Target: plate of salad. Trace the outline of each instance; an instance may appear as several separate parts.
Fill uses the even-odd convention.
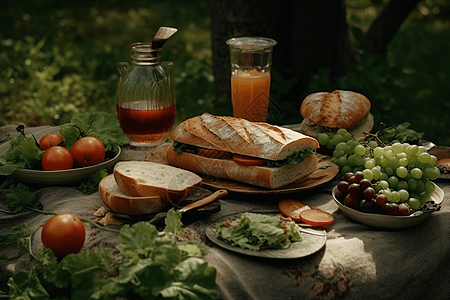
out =
[[[231,251],[251,256],[278,259],[292,259],[304,257],[314,254],[324,247],[327,239],[327,235],[325,230],[319,230],[311,228],[302,228],[289,218],[285,218],[280,214],[271,214],[263,213],[244,212],[223,216],[213,220],[206,226],[206,235],[212,242],[221,247]]]
[[[123,132],[117,119],[113,115],[102,112],[97,112],[93,113],[78,113],[73,116],[70,123],[44,129],[31,135],[18,132],[17,136],[0,146],[0,175],[10,176],[17,180],[25,183],[41,185],[75,185],[87,180],[94,173],[103,170],[109,170],[118,160],[121,153],[120,146],[128,143],[128,138]],[[46,150],[39,149],[39,142],[45,135],[53,133],[62,136],[65,148],[70,149],[81,136],[91,136],[96,138],[101,141],[104,147],[105,154],[104,159],[100,162],[92,165],[84,166],[75,166],[71,168],[59,170],[42,170],[41,160]]]

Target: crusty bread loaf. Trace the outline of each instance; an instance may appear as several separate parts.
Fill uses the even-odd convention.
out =
[[[284,159],[294,152],[309,148],[314,149],[319,147],[317,140],[292,130],[260,122],[251,122],[244,119],[227,116],[215,116],[208,113],[205,113],[200,116],[193,117],[183,122],[175,128],[170,137],[172,140],[183,143],[199,147],[224,151],[244,155],[272,160],[279,160]]]
[[[304,119],[308,119],[303,123],[310,123],[325,127],[350,129],[360,122],[365,116],[369,114],[371,108],[371,104],[368,98],[361,94],[350,91],[336,90],[330,93],[328,92],[319,92],[308,95],[303,101],[300,108],[300,112]]]
[[[192,189],[200,186],[202,182],[202,178],[194,173],[189,171],[171,166],[145,161],[123,161],[117,163],[114,168],[114,175],[117,185],[126,193],[133,196],[157,196],[161,197],[162,201],[177,201],[182,199],[189,195]]]
[[[166,154],[167,161],[172,165],[187,169],[197,173],[208,175],[215,177],[229,179],[249,184],[263,187],[271,189],[276,189],[287,185],[307,176],[316,170],[318,164],[318,160],[317,156],[310,156],[297,165],[287,165],[277,168],[272,168],[257,166],[242,166],[237,164],[232,160],[208,158],[193,154],[184,152],[176,154],[173,150],[173,145],[169,145]]]
[[[132,215],[140,215],[156,213],[161,211],[168,202],[163,203],[160,196],[135,197],[127,194],[117,185],[113,174],[110,174],[101,180],[99,184],[99,190],[100,196],[104,204],[111,210],[117,213]]]

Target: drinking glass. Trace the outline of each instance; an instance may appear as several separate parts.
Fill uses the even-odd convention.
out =
[[[267,122],[267,115],[269,102],[271,78],[271,69],[273,48],[277,42],[273,39],[261,37],[240,37],[228,39],[226,43],[230,46],[231,77],[231,97],[233,108],[233,116],[246,119],[252,121]]]

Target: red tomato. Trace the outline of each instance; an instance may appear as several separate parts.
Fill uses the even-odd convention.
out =
[[[233,157],[233,161],[238,164],[244,166],[265,166],[266,164],[266,162],[262,159],[246,156],[245,156],[234,154]]]
[[[78,253],[83,246],[85,241],[85,229],[82,221],[77,217],[71,214],[59,214],[50,218],[45,224],[41,233],[41,239],[44,246],[51,249],[58,258],[61,258],[71,253]]]
[[[39,146],[41,150],[45,150],[53,146],[56,146],[63,142],[63,139],[61,135],[54,133],[49,133],[51,134],[47,134],[42,137],[39,142]]]
[[[278,207],[278,208],[282,215],[286,217],[290,217],[293,221],[297,222],[301,222],[300,214],[303,210],[310,209],[310,207],[306,204],[300,201],[292,199],[284,199],[279,202]]]
[[[300,213],[300,217],[303,222],[312,226],[317,227],[324,227],[332,225],[334,222],[334,218],[330,213],[317,209],[308,209],[310,210],[305,210]]]
[[[42,169],[46,171],[59,170],[63,170],[73,168],[74,164],[74,160],[72,155],[70,151],[66,148],[61,146],[54,146],[47,149],[44,153],[41,159],[41,163]]]
[[[226,159],[231,158],[231,153],[229,152],[218,150],[209,149],[201,148],[197,148],[197,151],[198,155],[209,158],[222,159]]]
[[[71,152],[74,158],[75,166],[83,167],[97,164],[103,161],[105,155],[105,151],[104,146],[100,140],[96,138],[91,136],[86,136],[88,137],[83,137],[77,140],[72,147]]]

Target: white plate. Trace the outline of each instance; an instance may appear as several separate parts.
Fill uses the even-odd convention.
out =
[[[96,165],[85,167],[54,171],[33,170],[29,169],[18,169],[11,175],[14,179],[25,183],[41,185],[76,185],[88,179],[91,173],[104,169],[110,170],[117,161],[121,152],[120,146],[119,151],[115,157]],[[32,134],[38,141],[45,135],[49,133],[59,133],[59,127],[52,127]],[[10,147],[10,143],[8,142],[0,146],[0,156],[4,154]]]
[[[286,249],[267,249],[256,251],[249,250],[238,247],[232,246],[217,238],[216,231],[216,223],[227,219],[232,220],[239,218],[240,213],[236,213],[229,215],[223,216],[212,221],[206,226],[206,235],[212,242],[221,247],[229,250],[235,252],[251,256],[278,259],[291,259],[305,257],[315,253],[324,247],[327,239],[327,235],[325,230],[318,230],[310,228],[300,228],[300,234],[302,238],[302,241],[292,243],[290,247]]]
[[[399,229],[414,226],[422,222],[428,218],[431,214],[431,212],[420,213],[407,216],[396,216],[380,214],[374,214],[361,212],[346,206],[336,199],[335,194],[337,190],[337,186],[332,189],[333,198],[335,202],[338,206],[341,211],[354,221],[371,226],[379,228],[392,229]],[[444,193],[441,188],[435,185],[436,189],[435,193],[432,195],[431,200],[438,204],[442,202],[444,197]]]

